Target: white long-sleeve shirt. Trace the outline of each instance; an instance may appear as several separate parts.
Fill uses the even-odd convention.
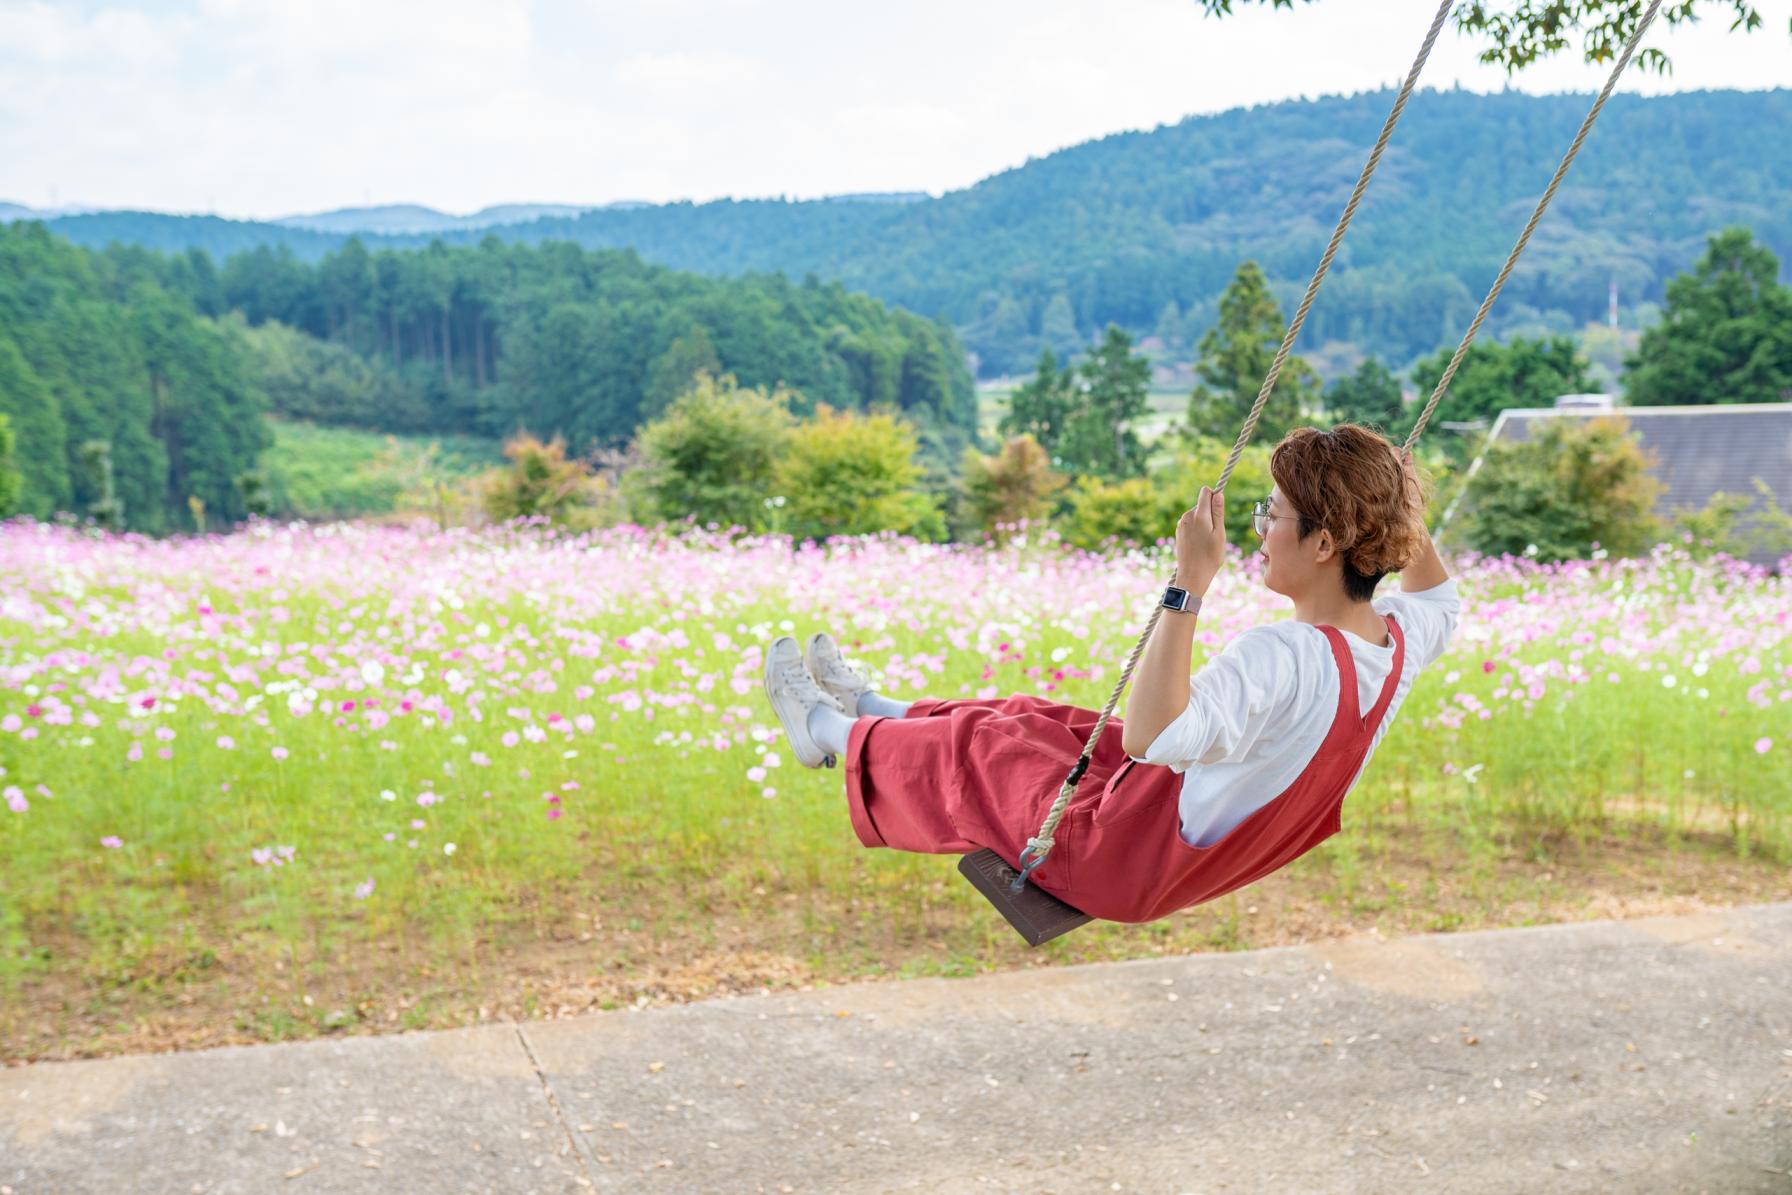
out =
[[[1341,676],[1324,633],[1308,622],[1286,620],[1250,628],[1234,638],[1190,679],[1190,703],[1135,760],[1186,773],[1179,802],[1182,839],[1192,846],[1211,846],[1251,814],[1287,789],[1313,759],[1337,715]],[[1406,637],[1403,673],[1370,747],[1370,756],[1398,712],[1418,672],[1442,655],[1457,625],[1460,603],[1454,577],[1431,589],[1414,593],[1392,592],[1371,600],[1377,614],[1393,613]],[[1356,666],[1359,712],[1365,717],[1377,700],[1393,666],[1393,644],[1377,647],[1352,632],[1341,631]]]

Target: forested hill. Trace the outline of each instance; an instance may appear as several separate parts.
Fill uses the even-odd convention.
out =
[[[939,198],[903,205],[751,201],[606,210],[444,237],[473,242],[492,231],[512,240],[569,239],[587,246],[631,246],[652,261],[707,273],[775,270],[830,279],[955,325],[987,374],[1027,369],[1041,347],[1075,349],[1109,321],[1187,349],[1212,319],[1218,297],[1241,258],[1258,259],[1287,304],[1307,278],[1392,100],[1390,92],[1241,109],[1078,145]],[[1792,261],[1791,90],[1613,97],[1506,291],[1493,328],[1572,328],[1603,313],[1612,280],[1626,306],[1659,299],[1666,279],[1693,263],[1710,231],[1745,224],[1784,261]],[[1422,92],[1410,104],[1302,339],[1306,345],[1346,339],[1400,363],[1455,337],[1467,321],[1586,110],[1591,97]],[[86,244],[125,239],[164,248],[190,244],[229,253],[258,238],[316,255],[341,239],[272,225],[103,213],[54,221],[57,231]],[[417,244],[423,238],[367,237],[368,246]]]
[[[915,425],[927,467],[949,471],[976,434],[976,400],[963,349],[951,328],[830,283],[770,276],[714,278],[673,271],[624,250],[585,250],[564,243],[368,251],[352,241],[312,266],[265,247],[236,255],[220,270],[205,253],[157,254],[132,245],[82,250],[34,223],[0,226],[0,411],[15,433],[25,512],[44,519],[57,511],[105,512],[115,525],[146,531],[241,517],[269,431],[261,415],[394,432],[504,437],[519,429],[564,438],[574,454],[627,445],[641,423],[660,416],[700,371],[734,374],[742,385],[793,388],[792,410],[890,408]]]

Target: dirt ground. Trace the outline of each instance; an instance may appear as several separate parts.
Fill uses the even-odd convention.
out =
[[[7,1064],[196,1049],[223,1045],[461,1026],[492,1020],[560,1018],[602,1009],[693,1001],[724,994],[811,988],[833,984],[1306,943],[1367,933],[1384,936],[1689,912],[1792,898],[1792,881],[1781,861],[1737,858],[1717,832],[1669,844],[1644,827],[1626,827],[1622,834],[1575,844],[1535,842],[1479,866],[1416,852],[1361,860],[1361,880],[1347,885],[1333,870],[1297,865],[1236,894],[1147,926],[1092,925],[1030,951],[993,911],[957,892],[965,884],[945,857],[923,911],[773,890],[745,905],[700,892],[683,894],[699,914],[664,918],[650,927],[629,930],[620,911],[570,912],[561,904],[542,930],[507,931],[448,951],[409,941],[379,941],[321,957],[290,946],[207,934],[211,950],[153,953],[127,978],[96,979],[67,968],[28,978],[0,1003],[0,1060]],[[79,945],[33,935],[56,958],[69,958]]]

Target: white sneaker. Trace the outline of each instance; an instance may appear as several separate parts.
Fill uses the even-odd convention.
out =
[[[795,640],[787,635],[772,641],[766,653],[764,681],[766,694],[781,723],[792,750],[801,764],[811,768],[836,766],[836,758],[821,748],[814,740],[808,728],[808,716],[816,706],[824,704],[846,714],[837,700],[818,685],[805,666],[802,655]]]
[[[872,690],[871,682],[861,673],[847,665],[835,641],[827,633],[816,633],[809,638],[804,653],[804,662],[810,674],[824,691],[831,695],[849,716],[857,716],[859,696]]]

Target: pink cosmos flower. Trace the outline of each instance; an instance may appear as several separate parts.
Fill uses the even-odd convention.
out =
[[[122,847],[122,842],[119,837],[110,835],[104,837],[100,840],[102,847],[110,849],[118,849]]]
[[[1755,742],[1754,747],[1757,754],[1764,755],[1770,751],[1773,745],[1773,740],[1769,737],[1764,736]]]

